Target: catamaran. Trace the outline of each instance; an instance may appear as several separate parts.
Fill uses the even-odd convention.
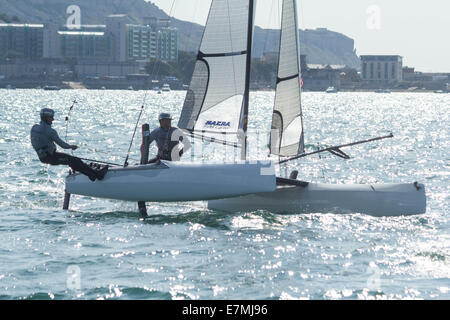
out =
[[[73,194],[112,199],[143,202],[192,201],[207,200],[209,209],[231,211],[267,210],[276,213],[332,212],[337,213],[365,213],[377,216],[415,214],[425,213],[426,203],[424,186],[418,183],[402,184],[342,185],[321,184],[297,180],[296,171],[288,177],[276,177],[274,161],[247,161],[247,139],[250,81],[250,72],[255,6],[255,0],[212,0],[210,10],[198,53],[193,74],[177,126],[193,138],[234,146],[241,149],[241,162],[217,164],[168,162],[130,166],[111,168],[102,181],[91,182],[81,174],[70,174],[66,179],[66,195]],[[283,0],[277,82],[270,137],[270,154],[284,159],[278,164],[322,152],[328,152],[345,159],[349,158],[340,148],[392,137],[392,135],[326,148],[309,153],[305,152],[301,98],[301,78],[299,58],[299,45],[296,0]]]
[[[247,132],[248,102],[248,91],[250,68],[250,55],[252,46],[252,29],[254,13],[254,1],[228,0],[230,1],[213,1],[198,54],[193,76],[178,126],[202,138],[221,142],[219,138],[225,135],[237,135],[239,130]],[[231,198],[208,201],[208,209],[231,211],[246,211],[265,210],[276,213],[308,213],[312,212],[365,213],[380,216],[384,215],[417,214],[425,212],[426,204],[424,186],[417,183],[406,184],[336,185],[303,182],[296,179],[296,172],[289,177],[278,177],[276,190],[265,193],[261,193]],[[343,158],[349,158],[340,148],[347,146],[388,138],[392,135],[324,149],[317,152],[305,153],[301,99],[301,78],[296,0],[284,0],[282,7],[281,30],[276,90],[271,129],[270,152],[274,156],[297,158],[321,152],[329,152]],[[246,140],[241,144],[243,160],[246,156]],[[214,122],[221,119],[220,126]],[[286,159],[281,162],[286,162],[292,159]]]

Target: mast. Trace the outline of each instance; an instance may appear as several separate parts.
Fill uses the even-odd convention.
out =
[[[297,0],[293,0],[294,10],[295,25],[296,37],[297,59],[298,63],[299,81],[299,85],[300,105],[300,109],[301,129],[300,144],[299,146],[298,153],[304,153],[304,131],[303,114],[301,102],[302,96],[302,78],[303,78],[302,74],[303,70],[301,68],[301,60],[300,49],[299,26],[298,17],[297,4]]]
[[[244,93],[243,110],[243,115],[242,119],[243,123],[242,127],[244,136],[242,140],[241,160],[246,160],[247,156],[247,134],[248,122],[249,102],[250,80],[251,72],[252,44],[253,36],[254,14],[254,10],[255,0],[249,0],[248,28],[247,37],[247,47],[246,68],[245,89]]]

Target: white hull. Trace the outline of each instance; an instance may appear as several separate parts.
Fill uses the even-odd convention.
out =
[[[396,184],[348,185],[337,185],[311,183],[307,186],[279,186],[275,191],[227,199],[208,201],[208,209],[236,212],[246,212],[260,210],[266,210],[273,213],[284,214],[311,213],[363,213],[375,216],[390,216],[420,214],[426,211],[426,202],[424,186],[420,184]]]
[[[66,193],[102,198],[132,201],[164,202],[179,201],[195,201],[234,197],[253,193],[274,191],[276,187],[276,181],[274,169],[270,162],[221,164],[204,164],[173,162],[162,161],[160,164],[133,166],[125,168],[111,168],[102,181],[91,182],[87,177],[81,174],[73,174],[66,177]]]

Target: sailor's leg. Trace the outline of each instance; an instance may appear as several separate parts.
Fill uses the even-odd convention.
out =
[[[68,165],[73,170],[81,173],[86,175],[87,176],[93,181],[97,178],[98,178],[98,172],[91,168],[78,158],[67,154],[55,152],[54,157],[58,163],[56,164],[61,164]]]
[[[158,162],[160,159],[158,156],[148,161],[148,164],[152,164]]]

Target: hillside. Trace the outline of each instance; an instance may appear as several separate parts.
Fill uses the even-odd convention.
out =
[[[145,17],[168,18],[167,14],[152,3],[141,0],[0,0],[0,13],[10,17],[14,17],[18,20],[25,23],[55,23],[60,25],[65,24],[67,17],[66,10],[68,6],[75,4],[81,8],[81,24],[104,24],[106,15],[124,13],[128,15],[131,21],[135,23],[141,23]],[[345,64],[349,66],[359,68],[359,60],[354,50],[354,41],[342,34],[323,29],[300,31],[301,53],[306,54],[308,63],[327,64]],[[203,27],[197,24],[179,20],[173,18],[171,24],[179,29],[179,49],[183,51],[196,51],[201,38]],[[256,27],[255,32],[253,57],[260,57],[263,52],[278,52],[279,30],[267,30]]]

